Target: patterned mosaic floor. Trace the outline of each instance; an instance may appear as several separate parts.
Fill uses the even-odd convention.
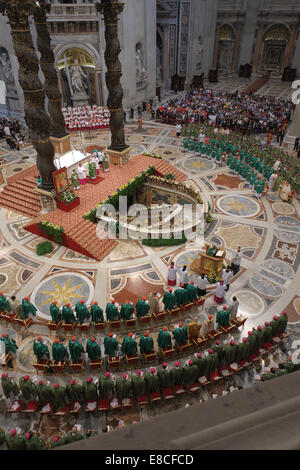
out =
[[[289,204],[284,203],[272,193],[258,201],[244,182],[225,167],[220,167],[194,155],[183,151],[182,140],[175,137],[174,128],[149,122],[143,124],[144,132],[136,133],[136,126],[132,123],[126,126],[126,137],[137,153],[143,151],[160,153],[165,159],[187,174],[187,182],[200,190],[205,204],[210,203],[213,209],[213,221],[207,229],[206,240],[226,249],[226,258],[230,263],[233,250],[242,245],[242,268],[233,281],[226,299],[227,303],[235,294],[240,302],[240,313],[248,316],[246,329],[240,333],[240,338],[253,326],[268,320],[284,309],[288,310],[291,340],[300,336],[300,256],[299,252],[300,236],[300,205],[298,199]],[[50,255],[39,257],[35,254],[35,247],[40,238],[24,231],[23,226],[29,222],[26,218],[1,208],[0,213],[0,289],[7,295],[15,295],[20,299],[29,294],[37,306],[39,322],[26,331],[7,328],[1,323],[0,331],[9,333],[15,338],[19,346],[19,356],[13,373],[18,377],[26,372],[34,376],[32,349],[33,338],[39,333],[51,345],[47,327],[43,323],[49,317],[48,305],[55,296],[62,302],[69,300],[73,302],[82,297],[89,302],[93,297],[103,307],[112,295],[120,302],[130,299],[136,300],[153,292],[162,293],[166,284],[167,266],[173,260],[179,265],[187,264],[188,268],[197,255],[199,245],[195,242],[188,242],[185,246],[153,249],[134,241],[120,241],[117,247],[100,263],[58,245]],[[76,420],[84,428],[102,429],[104,417],[96,418],[82,414],[64,421],[60,418],[37,417],[32,421],[24,418],[17,423],[17,418],[0,414],[0,426],[10,430],[16,424],[26,432],[29,427],[51,436],[51,429],[69,430]],[[136,409],[127,412],[111,413],[108,418],[117,426],[120,419],[126,423],[148,419],[158,413],[166,412],[176,407],[217,396],[226,391],[216,384],[194,397],[179,399],[175,402],[140,411]],[[7,150],[6,145],[0,143],[1,159],[6,163],[5,176],[9,176],[35,162],[35,151],[29,147],[15,154]],[[258,372],[254,370],[239,374],[225,385],[228,391],[230,386],[250,386]],[[215,307],[211,294],[207,299],[203,310],[195,311],[184,320],[189,321],[197,314],[202,322]],[[107,131],[96,131],[88,143],[103,145],[109,144],[109,135]],[[71,379],[71,374],[57,378],[49,376],[48,381],[64,383]],[[278,363],[283,353],[278,351],[270,360]],[[157,335],[158,327],[152,325],[151,329],[153,337]],[[75,145],[80,137],[74,133],[72,140]],[[265,371],[271,364],[267,361],[262,367]],[[103,335],[99,334],[97,338],[102,346]],[[2,411],[5,407],[2,397],[0,404]],[[170,331],[175,324],[166,323]],[[84,345],[87,337],[80,337]]]

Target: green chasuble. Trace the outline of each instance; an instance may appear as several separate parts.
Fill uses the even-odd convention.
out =
[[[75,311],[77,316],[77,319],[79,323],[83,323],[84,321],[89,319],[90,315],[90,313],[86,305],[85,304],[81,304],[79,303],[81,302],[77,303],[75,307]]]
[[[262,330],[262,334],[263,344],[267,342],[270,342],[272,337],[272,328],[269,326],[264,326]]]
[[[28,301],[27,302],[24,298],[22,301],[22,316],[25,321],[28,317],[30,312],[33,316],[36,316],[36,312],[37,310],[35,306]]]
[[[224,347],[220,345],[214,344],[211,349],[213,350],[213,352],[217,354],[219,363],[221,363],[224,357]]]
[[[73,173],[72,171],[71,177],[71,181],[73,189],[78,189],[80,186],[79,177],[78,179],[78,174],[74,171]]]
[[[188,285],[186,289],[188,293],[189,301],[192,302],[195,300],[197,300],[197,287],[195,285],[189,284]]]
[[[57,343],[53,342],[52,347],[52,354],[53,360],[58,361],[62,361],[66,359],[64,358],[69,358],[69,354],[66,347],[61,343]]]
[[[243,342],[238,344],[237,344],[236,348],[235,361],[238,363],[246,358],[247,345],[248,344]]]
[[[176,288],[174,295],[175,293],[176,305],[179,307],[183,305],[184,305],[186,297],[185,290],[184,288],[178,288],[177,290]]]
[[[16,353],[18,349],[18,347],[14,339],[8,335],[7,334],[6,338],[1,337],[1,342],[2,340],[5,346],[5,354],[8,354],[9,352]]]
[[[86,351],[90,360],[97,360],[101,359],[101,350],[99,344],[98,344],[95,342],[94,342],[89,338],[86,345]]]
[[[126,318],[125,313],[126,311],[127,303],[123,303],[121,306],[120,312],[120,316],[124,321]]]
[[[282,314],[281,314],[278,319],[279,325],[279,333],[283,333],[286,329],[287,324],[288,320],[288,315]]]
[[[151,353],[154,349],[154,345],[153,338],[148,336],[149,337],[145,337],[144,334],[141,337],[139,345],[141,354],[146,353]]]
[[[3,296],[0,296],[0,312],[4,312],[5,311],[9,312],[10,310],[10,304],[8,300],[7,300],[5,296],[1,295]]]
[[[25,437],[16,435],[12,436],[11,435],[9,432],[7,435],[6,433],[6,444],[8,448],[8,450],[18,450],[16,451],[22,450],[26,450],[27,448],[26,443],[26,439]]]
[[[164,305],[165,309],[165,311],[174,309],[176,304],[176,298],[173,292],[166,291],[164,295],[162,301]]]
[[[104,340],[104,354],[109,356],[110,357],[115,357],[116,355],[116,351],[118,350],[119,346],[118,341],[113,337],[106,336]]]
[[[216,321],[218,325],[219,329],[221,326],[226,327],[224,326],[229,326],[230,322],[230,313],[229,309],[223,310],[223,309],[218,311],[216,317]]]
[[[131,397],[132,389],[132,381],[127,379],[124,379],[119,377],[116,381],[116,393],[120,400],[124,399],[129,398]]]
[[[54,403],[54,395],[53,388],[45,384],[41,385],[38,383],[36,386],[36,388],[39,399],[40,404],[43,404],[47,402]]]
[[[25,400],[29,400],[37,395],[36,388],[34,384],[30,379],[30,378],[26,380],[25,381],[23,377],[20,377],[19,381],[19,385],[21,393]]]
[[[161,329],[157,338],[158,347],[163,349],[166,348],[172,348],[172,341],[171,336],[167,331],[163,331],[163,329]]]
[[[61,313],[58,307],[52,303],[50,305],[50,313],[52,321],[56,323],[60,322],[62,318]]]
[[[82,386],[84,393],[85,400],[96,400],[98,399],[97,388],[97,384],[96,384],[92,382],[88,383],[87,381],[84,381],[82,385]]]
[[[192,364],[197,366],[198,370],[198,377],[202,377],[203,376],[204,366],[205,368],[206,358],[204,357],[196,358],[195,356],[192,360]]]
[[[183,383],[186,387],[192,385],[199,377],[198,367],[195,365],[188,365],[183,368]]]
[[[137,301],[136,308],[137,317],[142,317],[147,315],[150,309],[150,304],[145,301],[141,299]]]
[[[68,397],[71,402],[79,402],[83,401],[84,396],[83,395],[83,390],[82,385],[81,385],[77,383],[72,384],[72,386],[69,382],[66,387],[66,393]]]
[[[34,341],[33,350],[35,355],[38,363],[44,359],[44,357],[45,355],[47,359],[50,359],[50,353],[48,347],[48,346],[41,342],[37,342],[36,340]]]
[[[53,388],[54,402],[54,406],[56,410],[56,411],[61,409],[64,408],[67,402],[66,397],[67,399],[66,392],[66,388],[59,385],[58,386],[57,388]]]
[[[113,397],[114,395],[114,382],[108,377],[106,377],[102,375],[100,375],[98,382],[98,393],[100,398],[103,399],[109,399]]]
[[[133,338],[129,337],[125,337],[122,344],[121,351],[123,354],[131,356],[132,355],[137,355],[137,343]]]
[[[227,344],[224,348],[224,354],[225,358],[224,359],[227,366],[236,360],[236,352],[237,346],[236,344],[232,345],[231,344]]]
[[[93,304],[92,304],[90,313],[91,313],[92,322],[96,323],[100,322],[104,322],[103,310],[97,305]]]
[[[96,177],[96,168],[95,163],[91,162],[89,162],[89,176],[91,179],[95,179]]]
[[[102,159],[103,170],[106,171],[110,170],[109,169],[109,158],[107,154],[105,154]]]
[[[107,312],[107,320],[110,321],[115,321],[120,320],[120,313],[117,307],[113,304],[112,303],[108,311]]]
[[[173,386],[183,385],[183,367],[173,367],[172,369],[171,367],[170,374],[171,382]]]
[[[77,341],[74,341],[70,340],[69,343],[69,349],[72,361],[75,363],[78,363],[82,354],[83,352],[84,354],[84,349],[82,345],[82,344]]]
[[[180,327],[174,329],[172,333],[173,333],[173,337],[178,345],[181,346],[187,343],[188,339],[188,334],[186,325],[180,328]]]
[[[147,373],[145,375],[146,389],[148,394],[158,392],[160,391],[160,387],[159,380],[158,376],[153,374]]]
[[[16,396],[19,392],[19,388],[17,384],[9,377],[1,377],[1,382],[3,390],[3,392],[6,398],[8,398],[10,397],[10,393],[12,393]]]
[[[272,336],[277,336],[279,332],[279,329],[280,325],[277,318],[277,320],[272,319],[274,320],[270,321],[269,325],[272,329]]]
[[[133,395],[136,399],[145,394],[146,392],[146,385],[144,377],[136,376],[134,376],[132,380],[132,385]]]
[[[209,378],[210,374],[214,372],[218,367],[219,363],[218,361],[218,357],[217,353],[212,353],[214,354],[209,354],[205,359],[205,364],[203,368],[203,375],[208,378]]]
[[[74,315],[73,310],[69,307],[63,306],[62,313],[62,317],[65,323],[75,323],[76,321],[76,319]]]
[[[158,380],[159,378],[160,387],[161,389],[168,388],[173,386],[173,381],[169,370],[162,369],[157,372]]]

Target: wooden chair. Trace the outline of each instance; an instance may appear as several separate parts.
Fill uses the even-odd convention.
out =
[[[64,416],[68,413],[69,409],[68,405],[65,406],[65,407],[58,410],[54,413],[53,414],[57,416]]]
[[[11,361],[13,359],[12,355],[9,353],[7,353],[4,358],[3,363],[2,362],[1,366],[6,366],[7,368],[9,361]]]
[[[119,371],[120,367],[120,357],[115,357],[111,358],[111,356],[108,360],[109,368],[110,370],[114,369],[118,369]]]
[[[50,365],[50,368],[56,373],[64,373],[65,371],[66,365],[66,361],[61,362],[59,361],[55,361],[53,360]]]
[[[70,414],[76,414],[80,412],[82,408],[82,405],[78,402],[72,402],[70,406]]]
[[[193,301],[195,302],[193,302],[196,307],[197,307],[201,306],[203,310],[203,307],[206,299],[204,298],[206,297],[200,297],[202,298],[199,298],[195,300]]]
[[[96,322],[98,323],[94,323],[94,328],[97,330],[104,330],[106,326],[106,322]]]
[[[206,338],[199,337],[195,340],[194,338],[192,341],[195,347],[196,348],[198,349],[205,346],[207,343],[208,339]]]
[[[171,319],[176,318],[179,314],[181,310],[178,306],[177,308],[171,309],[173,310],[169,310],[168,309],[167,314],[170,320],[173,320]]]
[[[89,413],[91,413],[97,411],[97,407],[98,405],[97,400],[94,400],[90,399],[92,400],[87,400],[86,403],[85,411]]]
[[[138,319],[144,326],[144,324],[148,324],[151,323],[151,316],[152,318],[151,314],[149,314],[147,315],[142,317],[138,317]]]
[[[125,325],[126,329],[135,329],[136,327],[136,318],[132,318],[134,319],[125,320]]]
[[[108,411],[109,409],[109,400],[107,399],[101,399],[99,400],[98,411]]]
[[[179,395],[186,392],[186,390],[182,384],[178,384],[180,385],[175,385],[174,388],[175,394],[178,395]]]
[[[161,400],[161,396],[160,392],[151,392],[149,398],[150,396],[150,401],[153,402],[159,401]]]
[[[126,355],[126,359],[127,367],[137,367],[139,364],[139,357],[136,355]]]
[[[162,355],[163,359],[172,358],[174,356],[175,350],[174,348],[160,348],[160,351]]]
[[[163,397],[165,400],[174,399],[174,394],[171,387],[167,387],[162,390],[162,393]]]
[[[79,372],[83,374],[84,372],[84,360],[83,360],[78,363],[74,363],[76,362],[71,361],[70,366],[72,370],[72,372]]]
[[[38,401],[36,400],[31,400],[29,401],[28,401],[25,409],[21,411],[23,412],[21,413],[25,413],[29,414],[34,413],[37,411],[38,405]]]
[[[137,401],[139,406],[141,406],[147,404],[148,404],[148,399],[146,394],[143,394],[145,395],[140,395],[142,396],[138,397]]]
[[[21,411],[23,404],[24,403],[20,400],[14,400],[11,404],[8,410],[6,411],[9,413],[17,413]]]
[[[223,333],[222,330],[212,330],[212,331],[208,333],[208,337],[212,340],[214,340],[219,337]]]
[[[15,318],[16,318],[16,315],[10,312],[11,313],[5,312],[3,312],[2,315],[2,319],[6,321],[8,323],[13,323]]]
[[[157,355],[155,351],[153,351],[149,353],[143,353],[143,357],[146,365],[150,363],[156,362],[157,360]]]
[[[102,368],[103,363],[101,359],[97,360],[90,360],[90,369],[92,370],[96,370],[100,371]]]
[[[40,412],[39,410],[39,414],[46,415],[47,415],[51,414],[53,410],[53,406],[52,403],[48,402],[44,402],[42,406]]]
[[[233,323],[237,325],[237,327],[243,326],[245,323],[247,319],[247,317],[238,317],[234,319],[233,318],[232,323]]]
[[[233,331],[233,330],[237,328],[237,325],[235,324],[231,324],[231,322],[229,326],[221,326],[221,330],[222,330],[224,334],[228,334]]]
[[[77,326],[80,332],[82,333],[86,332],[89,333],[91,324],[89,323],[83,323],[81,324],[77,324]]]
[[[181,311],[185,312],[191,310],[194,305],[194,302],[190,302],[186,304],[181,306]]]
[[[73,332],[76,327],[76,323],[67,323],[63,322],[62,326],[64,330],[66,335],[68,335],[68,333]]]
[[[181,346],[176,343],[175,342],[175,347],[180,355],[182,355],[188,353],[192,348],[192,343],[188,342],[186,344],[182,345]]]
[[[116,330],[119,329],[120,331],[121,325],[121,321],[119,320],[115,321],[109,321],[108,323],[110,326],[112,330]]]
[[[47,323],[48,328],[49,330],[50,336],[53,331],[55,332],[59,330],[62,324],[62,322],[60,322],[56,323],[51,321]]]
[[[33,364],[33,368],[34,366],[38,374],[39,372],[40,371],[45,372],[49,369],[51,362],[50,360],[45,360],[47,359],[40,361],[35,364]]]
[[[33,322],[32,320],[29,316],[26,320],[20,319],[22,318],[15,317],[14,320],[14,322],[21,326],[25,326],[26,330]]]
[[[167,312],[161,312],[157,313],[153,313],[153,318],[157,321],[165,321],[165,320],[167,316]]]

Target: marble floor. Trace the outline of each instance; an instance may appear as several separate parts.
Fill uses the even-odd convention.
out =
[[[84,413],[66,418],[38,416],[31,417],[6,416],[5,411],[7,405],[4,398],[0,398],[0,427],[9,430],[17,425],[24,433],[30,429],[38,430],[45,439],[52,436],[57,430],[68,431],[76,421],[84,430],[91,428],[100,431],[106,417],[114,428],[123,420],[125,424],[146,420],[157,414],[219,396],[241,387],[250,386],[261,373],[290,355],[294,340],[300,337],[300,256],[299,252],[300,236],[300,203],[296,198],[289,204],[282,202],[273,192],[258,200],[246,183],[228,169],[184,151],[181,139],[177,139],[174,127],[154,123],[145,119],[142,132],[137,133],[135,123],[126,124],[126,140],[133,147],[132,155],[146,152],[159,154],[187,175],[187,182],[199,190],[205,205],[211,203],[213,222],[207,226],[205,241],[216,244],[226,250],[226,259],[230,261],[234,250],[241,244],[243,258],[240,272],[235,277],[226,296],[225,304],[236,294],[240,304],[240,313],[248,317],[245,328],[233,336],[240,341],[251,327],[260,324],[286,309],[289,316],[288,330],[291,335],[281,348],[263,363],[234,375],[224,383],[214,384],[196,394],[142,409],[134,408],[130,411],[110,412],[107,417],[100,415],[96,416]],[[32,345],[35,337],[40,334],[50,346],[54,338],[50,338],[45,321],[49,319],[48,305],[55,298],[74,303],[83,297],[88,303],[94,298],[103,307],[112,296],[120,303],[128,299],[136,300],[153,292],[162,293],[166,286],[167,266],[173,259],[178,266],[185,264],[189,267],[197,255],[199,243],[191,241],[179,247],[151,248],[129,240],[120,241],[116,247],[101,263],[57,245],[50,255],[36,256],[35,247],[42,239],[23,230],[29,219],[0,207],[0,289],[7,295],[15,295],[20,299],[28,295],[38,308],[37,322],[26,330],[0,323],[0,333],[8,333],[16,339],[19,349],[12,374],[17,378],[26,373],[34,376]],[[9,176],[35,163],[35,150],[30,146],[16,153],[7,150],[6,144],[0,142],[0,158],[6,165],[3,176]],[[183,319],[187,324],[195,315],[202,321],[217,309],[213,300],[213,285],[203,308],[195,309]],[[110,141],[108,130],[93,132],[85,137],[86,145],[92,144],[107,145]],[[48,382],[65,384],[73,376],[71,371],[57,378],[47,375]],[[160,327],[153,322],[148,329],[155,340]],[[96,337],[103,353],[103,334],[96,333]],[[71,142],[76,145],[80,135],[73,133]],[[90,373],[88,366],[79,380],[84,380]],[[85,344],[88,336],[76,334],[80,341]],[[175,324],[167,320],[165,325],[171,331]],[[119,335],[120,342],[126,332],[125,328]],[[135,334],[139,337],[143,330],[137,328]],[[184,363],[190,355],[179,360]],[[191,272],[191,279],[195,279],[195,274]],[[132,369],[128,375],[136,373]],[[67,344],[68,338],[63,338]]]

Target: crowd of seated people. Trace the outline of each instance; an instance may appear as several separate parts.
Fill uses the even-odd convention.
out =
[[[62,108],[63,113],[66,125],[69,131],[93,130],[103,128],[109,128],[110,113],[108,109],[104,107],[95,105],[91,106],[87,105],[86,106]]]
[[[20,150],[20,146],[23,142],[25,138],[25,128],[18,119],[4,118],[0,118],[0,139],[5,139],[8,145],[11,150]]]

